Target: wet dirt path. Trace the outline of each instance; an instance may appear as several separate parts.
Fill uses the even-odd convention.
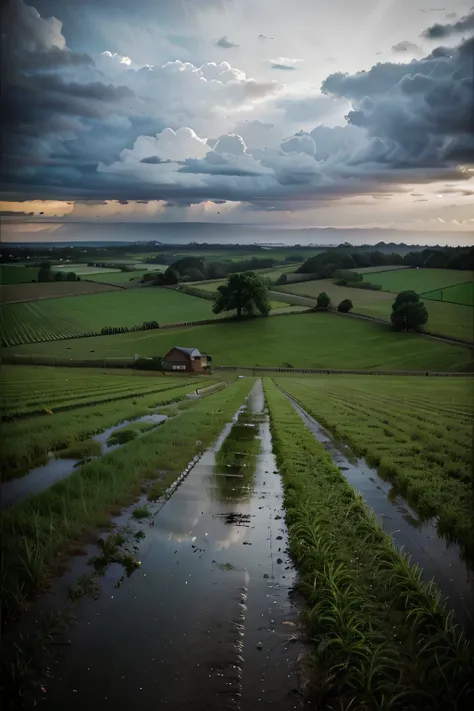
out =
[[[241,425],[257,439],[256,458],[241,457],[239,446],[253,446],[249,439],[238,439],[244,430],[226,428],[215,446],[206,452],[171,496],[142,527],[145,534],[138,553],[142,566],[118,587],[114,587],[124,571],[112,563],[102,581],[102,591],[98,599],[84,598],[75,607],[76,622],[67,634],[70,645],[56,660],[43,705],[47,709],[75,711],[81,709],[172,709],[253,711],[266,706],[283,711],[300,707],[297,659],[303,648],[296,635],[298,622],[296,604],[292,597],[295,575],[286,552],[287,536],[284,521],[282,485],[271,449],[271,438],[261,382],[257,383],[247,400],[250,420]],[[234,432],[234,448],[229,450],[234,462],[217,452],[226,440],[231,443]]]
[[[459,546],[448,542],[438,534],[435,524],[431,521],[421,521],[417,514],[397,492],[391,484],[383,480],[378,474],[376,469],[371,468],[363,458],[357,458],[347,445],[336,441],[327,430],[310,415],[304,409],[293,397],[282,388],[277,386],[288,399],[305,424],[330,455],[334,462],[348,482],[361,493],[368,507],[372,509],[381,522],[384,531],[391,535],[397,546],[404,549],[410,556],[412,562],[419,565],[426,581],[433,579],[447,601],[448,607],[454,611],[457,621],[461,623],[469,635],[474,635],[474,575],[463,559]]]

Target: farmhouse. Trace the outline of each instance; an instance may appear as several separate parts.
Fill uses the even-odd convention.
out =
[[[162,367],[166,370],[193,372],[203,372],[209,370],[211,365],[212,359],[208,354],[203,354],[196,348],[191,348],[174,346],[162,359]]]

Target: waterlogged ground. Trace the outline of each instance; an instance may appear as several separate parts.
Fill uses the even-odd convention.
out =
[[[306,425],[322,444],[349,483],[361,493],[368,507],[372,509],[381,522],[385,532],[392,536],[396,544],[410,555],[412,563],[419,565],[426,581],[433,579],[455,614],[457,620],[470,633],[474,633],[474,575],[463,559],[460,548],[457,544],[451,543],[438,534],[435,523],[431,521],[422,521],[392,485],[380,478],[375,469],[371,468],[363,458],[357,458],[346,445],[336,441],[329,432],[304,410],[294,398],[280,388],[288,398]]]
[[[136,546],[135,555],[141,565],[127,577],[122,567],[115,562],[106,569],[99,598],[83,597],[74,608],[76,621],[66,634],[68,644],[51,665],[52,678],[44,685],[43,707],[47,709],[135,709],[248,710],[269,707],[283,711],[300,707],[298,657],[302,653],[296,605],[292,595],[295,578],[287,553],[287,536],[284,520],[281,480],[276,467],[260,381],[249,396],[248,410],[225,429],[215,446],[204,454],[169,498],[150,507],[152,516],[137,522],[124,512],[120,525],[134,520],[134,529],[143,531],[145,536]],[[76,559],[72,572],[84,567],[84,559]]]
[[[71,475],[77,466],[81,465],[81,460],[74,458],[61,458],[60,453],[54,452],[47,462],[33,468],[24,476],[1,484],[0,491],[0,508],[5,509],[25,500],[34,494],[38,494]],[[100,444],[101,455],[112,451],[121,445],[108,442],[111,435],[120,431],[132,424],[145,423],[158,426],[166,420],[168,416],[157,414],[143,416],[134,420],[126,420],[90,438]]]

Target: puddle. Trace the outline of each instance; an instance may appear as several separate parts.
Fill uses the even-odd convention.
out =
[[[282,711],[300,707],[297,660],[301,650],[296,603],[293,596],[295,576],[287,551],[287,533],[284,521],[282,484],[276,468],[261,382],[257,384],[248,399],[248,419],[258,412],[258,426],[253,429],[260,446],[256,451],[252,446],[242,447],[238,436],[231,451],[243,453],[228,474],[218,453],[228,437],[242,429],[243,409],[228,424],[215,444],[194,463],[169,498],[149,505],[153,516],[137,525],[146,533],[136,552],[141,566],[117,588],[119,571],[110,566],[101,582],[102,590],[97,600],[85,596],[74,608],[76,623],[67,631],[68,647],[59,648],[41,705],[48,710],[111,709],[123,708],[146,709],[154,708],[251,711],[267,705]],[[83,571],[89,554],[72,560],[72,572],[55,583],[52,591],[42,602],[56,608],[66,582]],[[236,475],[245,463],[251,474]],[[130,520],[131,508],[119,520]]]
[[[322,443],[348,482],[361,493],[366,503],[374,512],[381,522],[384,531],[390,535],[398,547],[402,547],[411,558],[423,571],[423,578],[427,581],[433,579],[453,610],[458,621],[472,634],[474,630],[474,575],[462,558],[462,552],[457,544],[451,543],[438,534],[436,526],[432,521],[423,521],[391,484],[381,479],[376,470],[370,467],[365,460],[357,458],[347,445],[335,441],[329,432],[313,418],[287,393],[283,389],[279,388],[288,399],[317,440]]]
[[[80,463],[86,460],[59,458],[56,452],[51,454],[50,459],[44,464],[33,468],[25,476],[3,483],[0,489],[0,509],[6,509],[29,498],[31,495],[41,493],[56,483],[70,476]],[[132,420],[124,421],[91,438],[101,444],[101,456],[123,445],[119,444],[107,444],[107,441],[112,434],[132,424],[141,423],[154,423],[157,427],[168,418],[164,415],[156,414],[151,414]],[[87,461],[97,459],[97,457],[91,457]]]

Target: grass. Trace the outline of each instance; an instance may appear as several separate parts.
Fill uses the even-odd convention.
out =
[[[467,282],[472,282],[474,278],[474,272],[465,270],[431,269],[408,269],[388,271],[372,273],[366,280],[376,284],[380,284],[383,290],[399,293],[404,290],[412,290],[419,294],[432,290],[444,288]]]
[[[3,305],[0,311],[0,316],[3,320],[3,307],[8,304],[40,301],[44,299],[51,299],[94,294],[115,291],[119,288],[111,285],[85,281],[65,282],[53,282],[21,284],[0,285],[0,303]]]
[[[392,271],[410,268],[403,265],[386,265],[382,266],[377,266],[351,269],[351,271],[362,274],[367,274],[379,272]]]
[[[184,375],[178,376],[144,371],[124,370],[119,374],[112,372],[86,368],[56,368],[36,366],[20,366],[3,365],[0,374],[0,412],[3,420],[46,414],[52,414],[74,408],[102,403],[149,394],[192,383],[196,386],[212,384],[201,377]]]
[[[358,455],[365,456],[370,464],[378,468],[380,475],[392,482],[423,518],[436,517],[440,531],[460,543],[472,561],[474,561],[474,534],[472,474],[474,411],[474,381],[470,379],[441,379],[435,382],[421,378],[359,378],[351,376],[329,376],[322,378],[287,379],[280,381],[283,388],[296,398],[306,410],[340,439],[347,441]]]
[[[207,319],[216,317],[212,312],[212,304],[206,300],[158,287],[111,291],[106,293],[47,300],[33,303],[11,304],[2,307],[0,328],[2,340],[6,346],[66,338],[92,332],[98,333],[105,326],[130,326],[139,325],[145,321],[155,320],[160,324],[166,324]]]
[[[113,274],[110,273],[101,275],[97,274],[90,275],[88,278],[92,281],[101,282],[99,283],[115,284],[123,286],[139,281],[143,275],[148,273],[150,271],[143,268],[128,272],[117,272]],[[157,272],[160,271],[158,267]]]
[[[0,285],[22,284],[31,282],[37,279],[39,268],[20,265],[0,265]]]
[[[10,349],[15,354],[76,358],[89,358],[90,345],[93,339],[95,358],[126,357],[139,353],[144,356],[163,355],[174,345],[195,346],[213,356],[213,365],[287,367],[287,363],[296,368],[366,369],[463,371],[472,369],[471,352],[466,347],[431,340],[416,334],[396,333],[382,325],[327,313],[309,313],[220,323],[179,329],[134,333],[62,342],[29,345]]]
[[[55,271],[68,273],[69,272],[73,272],[77,275],[82,276],[86,276],[93,275],[97,276],[119,272],[120,274],[120,270],[112,268],[106,268],[90,266],[86,264],[77,263],[71,264],[65,263],[67,264],[56,264],[52,269]]]
[[[101,446],[100,442],[88,438],[87,440],[75,442],[65,449],[59,450],[58,455],[60,458],[81,460],[102,455],[101,454]]]
[[[352,313],[380,319],[389,322],[395,294],[388,291],[373,291],[335,285],[332,280],[315,280],[274,288],[290,295],[294,294],[303,297],[311,298],[315,300],[318,294],[325,291],[330,296],[333,306],[337,307],[340,302],[345,299],[350,299],[354,305]],[[428,321],[425,327],[426,332],[470,342],[474,341],[474,316],[472,307],[464,305],[430,300],[426,305],[428,312]],[[410,270],[396,270],[393,274],[401,275]],[[392,272],[380,273],[381,279]],[[429,299],[428,295],[423,295],[422,299]],[[370,281],[374,281],[371,272]],[[459,272],[462,276],[465,272]]]
[[[195,381],[179,381],[175,378],[176,387],[162,389],[139,397],[131,397],[123,400],[91,405],[76,409],[47,416],[21,420],[2,424],[1,431],[0,466],[3,481],[23,476],[31,466],[46,460],[48,452],[62,451],[66,450],[75,451],[85,440],[117,424],[149,414],[157,407],[170,404],[180,400],[188,394],[195,391]]]
[[[474,306],[474,283],[473,281],[444,288],[426,292],[421,295],[424,300],[437,301],[464,305],[472,307]]]
[[[408,558],[400,554],[365,506],[362,499],[345,480],[320,443],[313,437],[291,405],[269,380],[265,380],[264,387],[270,413],[273,444],[284,487],[284,497],[291,552],[299,570],[299,588],[308,603],[305,613],[308,635],[313,643],[313,651],[307,665],[309,669],[309,696],[316,709],[389,709],[396,711],[468,708],[473,694],[473,661],[472,652],[464,636],[453,624],[442,604],[435,588],[422,582],[419,568],[410,565]]]
[[[79,543],[97,527],[108,524],[111,513],[133,500],[139,492],[145,480],[153,480],[160,476],[164,486],[169,486],[181,473],[196,453],[196,436],[200,439],[202,448],[208,448],[243,401],[253,383],[251,378],[234,382],[225,389],[193,403],[178,418],[168,421],[161,427],[95,461],[78,468],[71,476],[3,513],[2,520],[2,562],[0,587],[4,615],[8,618],[23,606],[28,596],[46,585],[55,565],[65,560],[72,546]]]

